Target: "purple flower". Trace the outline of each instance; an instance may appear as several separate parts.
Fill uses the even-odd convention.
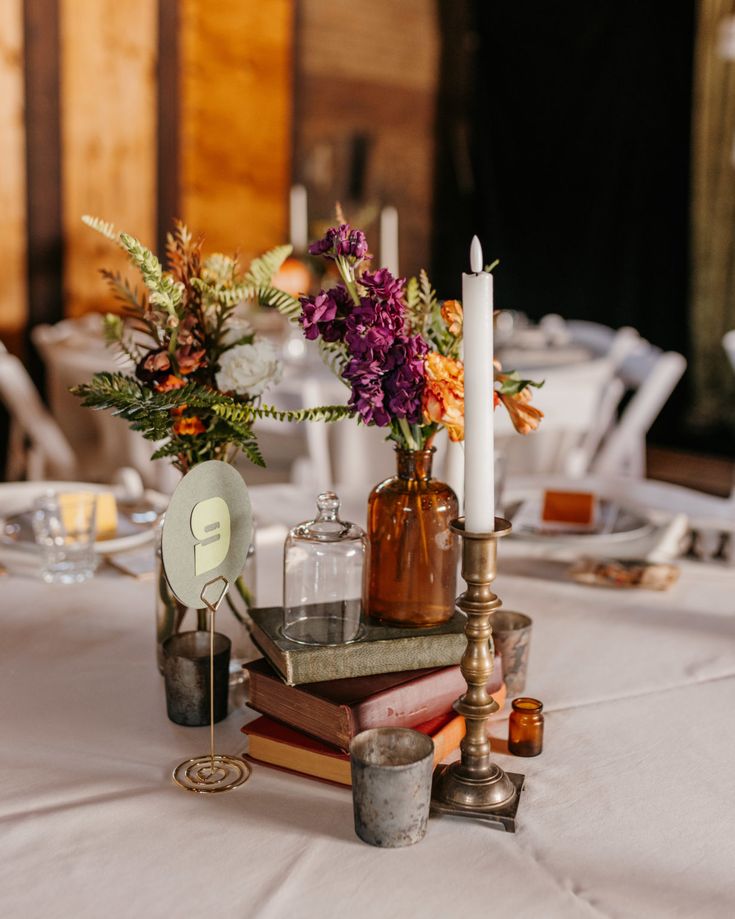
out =
[[[405,305],[403,297],[405,285],[405,278],[395,279],[389,270],[382,268],[373,273],[364,273],[360,279],[360,283],[368,290],[368,294],[375,300],[384,302],[392,307],[399,307],[402,311]]]
[[[314,340],[320,337],[329,342],[341,341],[344,337],[345,327],[345,317],[351,308],[351,301],[348,293],[344,287],[339,287],[326,291],[322,291],[315,297],[301,297],[302,313],[298,320],[302,327],[305,337],[309,340]]]
[[[329,228],[323,238],[310,245],[308,250],[311,255],[322,255],[328,258],[344,257],[354,263],[369,257],[367,241],[364,232],[352,228],[346,223],[339,226]]]
[[[397,338],[387,357],[383,385],[387,405],[394,418],[405,418],[411,423],[419,423],[421,419],[422,398],[425,381],[424,357],[428,351],[428,345],[419,335],[407,337],[402,336]]]
[[[335,319],[337,312],[337,305],[328,292],[321,291],[316,297],[301,297],[300,301],[302,305],[302,314],[299,320],[304,332],[305,337],[309,340],[315,340],[320,334],[319,325],[323,322],[330,322]]]

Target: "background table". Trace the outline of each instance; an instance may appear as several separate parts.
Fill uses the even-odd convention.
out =
[[[680,582],[668,593],[608,591],[569,583],[561,561],[531,558],[509,542],[502,547],[497,589],[507,608],[526,610],[534,619],[528,691],[545,701],[546,735],[544,755],[525,761],[505,754],[506,718],[495,718],[491,729],[499,764],[528,776],[515,836],[453,818],[432,819],[425,841],[407,850],[378,850],[362,844],[353,833],[350,791],[256,766],[248,784],[231,794],[209,797],[187,794],[170,784],[170,770],[181,760],[208,750],[208,729],[185,729],[168,722],[154,654],[152,582],[136,582],[104,568],[93,582],[64,589],[40,583],[20,557],[6,558],[11,574],[0,583],[0,717],[2,726],[0,810],[0,884],[3,917],[192,917],[201,915],[282,917],[510,915],[520,917],[730,917],[735,903],[735,792],[731,776],[735,741],[735,570],[685,561]],[[254,509],[262,521],[292,523],[312,502],[312,496],[277,487],[252,488]],[[281,580],[277,531],[264,529],[259,552],[259,602],[278,602]],[[235,709],[217,728],[217,749],[235,754],[245,748],[240,726],[253,715]]]

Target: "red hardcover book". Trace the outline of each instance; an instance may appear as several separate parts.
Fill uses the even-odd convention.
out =
[[[453,704],[467,688],[458,666],[350,678],[293,686],[286,685],[264,659],[245,665],[250,675],[248,705],[262,713],[346,751],[351,740],[360,731],[375,727],[414,727],[450,712]],[[503,687],[501,658],[496,655],[493,675],[488,689],[495,696]],[[505,699],[496,698],[502,708]]]
[[[267,717],[261,717],[241,728],[249,739],[248,756],[254,761],[304,775],[344,785],[351,785],[350,758],[348,753],[330,746]],[[435,746],[434,763],[439,763],[457,749],[465,733],[464,719],[452,713],[432,720],[415,728],[432,737]]]

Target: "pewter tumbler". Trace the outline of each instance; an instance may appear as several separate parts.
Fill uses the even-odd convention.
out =
[[[430,806],[434,745],[429,736],[407,728],[376,728],[359,733],[351,743],[350,750],[355,831],[363,841],[375,846],[391,848],[411,845],[420,841],[426,832]]]

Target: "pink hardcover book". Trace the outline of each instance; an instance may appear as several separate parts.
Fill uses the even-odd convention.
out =
[[[287,686],[264,659],[245,665],[250,676],[248,705],[256,710],[306,733],[346,750],[352,738],[360,731],[375,727],[414,727],[450,712],[453,704],[467,688],[458,666],[446,667],[351,678],[291,686]],[[500,657],[496,656],[489,691],[494,694],[502,687],[502,673]]]

